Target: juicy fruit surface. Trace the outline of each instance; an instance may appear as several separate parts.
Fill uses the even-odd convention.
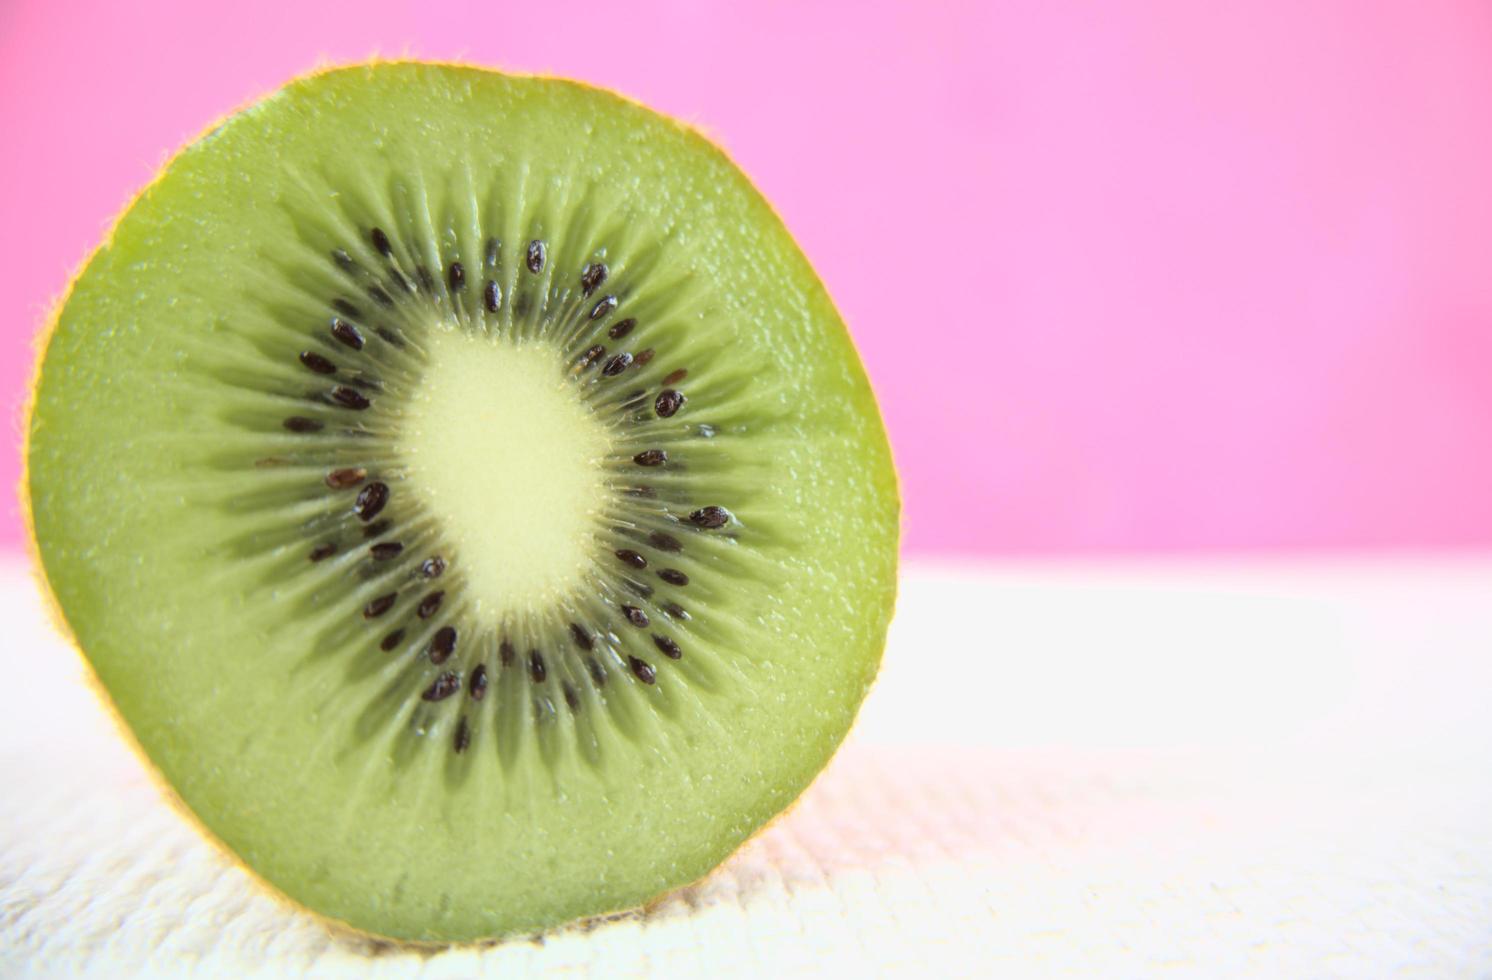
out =
[[[48,581],[86,657],[144,751],[204,826],[283,893],[317,911],[379,935],[438,941],[496,936],[635,905],[704,874],[802,791],[842,739],[876,671],[894,594],[897,500],[888,447],[859,361],[825,291],[775,215],[725,157],[698,134],[617,97],[578,85],[446,66],[383,63],[306,78],[235,116],[181,153],[126,214],[74,285],[45,351],[29,427],[28,485],[36,543]]]

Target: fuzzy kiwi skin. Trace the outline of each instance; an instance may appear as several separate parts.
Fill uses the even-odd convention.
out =
[[[810,719],[797,746],[773,752],[774,779],[758,786],[728,819],[665,865],[601,887],[577,887],[572,879],[532,892],[511,907],[482,906],[483,877],[453,884],[454,906],[431,918],[380,900],[379,878],[360,878],[344,838],[294,853],[265,828],[264,812],[244,812],[243,799],[202,776],[206,753],[191,741],[193,719],[180,716],[170,693],[142,682],[138,651],[160,644],[160,625],[138,614],[152,596],[190,588],[140,569],[138,559],[180,514],[128,490],[114,498],[77,489],[98,483],[101,472],[142,472],[130,461],[151,450],[139,433],[169,431],[185,407],[168,396],[166,410],[103,412],[98,392],[139,395],[129,384],[149,375],[133,363],[123,380],[79,352],[99,340],[99,324],[122,324],[127,335],[142,329],[114,283],[131,261],[150,263],[164,225],[191,211],[172,197],[178,168],[192,169],[199,142],[172,159],[84,267],[46,329],[28,411],[22,495],[34,554],[62,619],[128,734],[206,835],[295,903],[364,932],[411,941],[444,943],[519,933],[634,905],[700,878],[800,794],[838,746],[875,674],[894,600],[898,501],[890,454],[869,387],[829,297],[768,206],[720,150],[690,128],[662,121],[615,96],[568,82],[495,76],[480,69],[410,63],[387,63],[330,70],[294,82],[275,100],[355,99],[359,81],[415,86],[435,77],[442,92],[491,85],[551,85],[566,98],[645,120],[655,138],[670,131],[693,162],[729,193],[752,233],[771,240],[760,279],[782,287],[808,328],[779,335],[779,362],[819,382],[822,404],[805,405],[798,421],[806,433],[837,433],[816,455],[834,460],[834,472],[817,474],[812,486],[782,490],[810,535],[809,554],[789,578],[825,609],[852,600],[857,622],[847,625],[820,611],[821,625],[837,630],[854,653],[837,671],[822,707],[770,704],[762,730],[795,711]],[[236,602],[231,593],[172,604],[172,630],[205,647],[224,637],[210,622],[233,621]],[[249,767],[262,773],[287,753],[266,750]],[[241,117],[233,116],[210,130],[212,140],[231,136]],[[269,823],[283,835],[285,809],[271,800]],[[155,235],[131,225],[130,216],[142,205]],[[165,452],[166,473],[190,463]],[[135,571],[151,581],[123,586]],[[488,891],[508,883],[486,878]],[[160,491],[146,478],[141,489]]]

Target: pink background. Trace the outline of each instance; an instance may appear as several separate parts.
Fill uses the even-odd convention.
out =
[[[1492,545],[1492,8],[1484,3],[1125,4],[855,3],[571,3],[271,2],[231,5],[2,0],[0,19],[0,386],[16,441],[32,335],[70,271],[163,157],[220,114],[319,62],[408,54],[576,76],[625,92],[714,132],[778,206],[846,313],[881,398],[903,474],[909,551],[1055,551]],[[0,517],[0,543],[21,540],[14,503]],[[0,455],[0,483],[17,482],[18,452]]]

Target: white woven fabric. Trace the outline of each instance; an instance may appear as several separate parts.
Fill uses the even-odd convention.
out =
[[[526,940],[431,953],[339,934],[269,897],[167,807],[83,684],[75,657],[47,630],[31,585],[18,565],[0,569],[0,610],[12,630],[0,657],[10,681],[0,695],[0,975],[457,977],[538,973],[689,976],[889,975],[1492,976],[1492,962],[1492,562],[1362,564],[910,569],[883,676],[849,744],[801,803],[708,879],[652,908]]]

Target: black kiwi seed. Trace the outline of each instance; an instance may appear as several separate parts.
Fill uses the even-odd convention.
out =
[[[625,581],[626,587],[635,594],[643,598],[648,598],[652,596],[654,592],[652,587],[644,583],[635,581],[629,579]]]
[[[338,266],[347,271],[350,271],[355,268],[355,262],[347,252],[341,248],[332,250],[331,255]]]
[[[371,403],[369,399],[353,388],[345,386],[337,386],[331,390],[331,397],[335,402],[343,407],[358,411],[367,409]]]
[[[397,269],[391,268],[387,270],[391,281],[396,284],[401,291],[407,294],[413,294],[415,288],[410,281]]]
[[[633,626],[639,628],[645,628],[649,625],[650,621],[645,611],[638,607],[629,605],[623,605],[621,609],[624,615]]]
[[[516,658],[516,652],[511,642],[505,640],[501,642],[499,649],[499,660],[502,667],[510,667]]]
[[[456,629],[451,626],[445,626],[438,629],[430,641],[428,657],[433,664],[440,664],[449,658],[454,651],[458,637]]]
[[[391,593],[374,598],[366,604],[362,613],[364,618],[371,619],[381,616],[390,610],[397,600],[397,593]]]
[[[385,232],[380,227],[373,227],[370,232],[370,236],[372,243],[377,251],[385,257],[392,257],[393,252],[391,242]]]
[[[442,604],[445,593],[441,590],[431,593],[423,598],[418,605],[416,611],[419,618],[424,619],[429,619],[438,611]]]
[[[416,265],[416,275],[422,289],[426,292],[433,295],[435,292],[435,281],[428,268],[423,265]]]
[[[309,553],[308,558],[311,562],[319,562],[334,555],[337,551],[337,546],[333,543],[328,542],[316,545]]]
[[[359,330],[352,324],[339,318],[333,318],[331,322],[331,334],[338,341],[355,350],[361,350],[365,344],[365,339]]]
[[[496,266],[498,258],[500,243],[499,239],[495,237],[491,237],[487,240],[484,252],[484,257],[485,265],[490,268]]]
[[[420,570],[420,574],[427,579],[433,579],[439,577],[444,571],[446,567],[446,562],[441,556],[433,556],[421,563]]]
[[[373,482],[362,488],[359,493],[354,504],[354,513],[361,520],[365,522],[371,521],[375,516],[383,510],[389,498],[389,489],[387,485],[381,482]]]
[[[649,543],[660,550],[675,553],[682,551],[683,545],[678,539],[663,531],[653,531],[648,538]]]
[[[299,360],[304,366],[315,373],[326,375],[335,373],[337,369],[334,363],[325,357],[310,350],[299,353]]]
[[[319,431],[325,427],[320,421],[304,417],[292,416],[283,420],[283,427],[289,431],[299,433],[306,433]]]
[[[646,558],[638,552],[628,549],[622,549],[615,552],[616,557],[625,564],[638,569],[644,568],[648,565]]]
[[[571,622],[570,629],[573,638],[578,647],[584,650],[591,650],[593,647],[593,638],[586,630],[577,623]]]
[[[464,290],[465,285],[465,269],[459,261],[452,261],[448,268],[448,284],[452,292]]]
[[[544,241],[535,239],[528,244],[526,256],[526,264],[529,271],[535,274],[539,273],[543,268],[545,263],[547,250]]]
[[[658,416],[664,418],[672,417],[685,403],[687,399],[682,393],[674,389],[666,389],[657,396],[654,405],[655,412]]]
[[[573,711],[579,709],[580,705],[578,694],[572,685],[567,681],[562,684],[564,698],[569,708]]]
[[[602,283],[606,280],[609,271],[605,263],[589,263],[581,273],[580,280],[584,296],[588,296]]]
[[[501,300],[501,290],[496,280],[488,279],[483,290],[484,305],[489,312],[498,312]]]
[[[582,370],[587,369],[591,366],[605,354],[605,347],[601,345],[594,345],[585,352],[578,363],[578,367]]]
[[[589,657],[587,661],[588,670],[594,683],[598,687],[604,687],[607,679],[607,675],[604,669],[594,657]]]
[[[677,369],[664,377],[662,381],[662,385],[669,386],[673,385],[683,380],[687,377],[687,369]]]
[[[688,621],[690,617],[686,610],[676,603],[665,603],[660,607],[662,611],[672,619],[676,621]]]
[[[601,372],[604,376],[613,377],[622,373],[633,360],[633,355],[627,352],[622,352],[611,358],[603,367]]]
[[[618,307],[618,298],[614,295],[606,295],[593,306],[589,314],[589,319],[593,321],[600,319],[612,312]]]
[[[658,649],[671,659],[680,659],[682,655],[681,649],[675,641],[668,637],[657,634],[653,634],[653,638],[654,642]]]
[[[535,683],[543,683],[548,675],[542,654],[537,650],[530,651],[528,667],[531,679]]]
[[[634,455],[633,460],[637,465],[651,467],[657,466],[661,465],[667,461],[667,454],[664,450],[658,449],[649,449]]]
[[[403,551],[403,545],[398,542],[381,542],[371,546],[369,552],[373,560],[382,561],[393,559]]]
[[[454,672],[444,672],[422,693],[422,700],[433,702],[442,700],[457,692],[461,686],[459,675]]]
[[[629,667],[638,679],[649,685],[655,684],[656,672],[652,665],[645,661],[634,656],[628,656]]]
[[[395,347],[402,348],[405,346],[405,341],[394,331],[386,327],[379,327],[375,331],[380,338]]]
[[[484,664],[478,664],[473,670],[469,682],[469,695],[472,701],[481,701],[485,695],[488,684],[487,670]]]
[[[366,469],[362,467],[350,467],[336,469],[328,472],[323,480],[330,489],[346,489],[356,486],[364,481],[367,475]]]
[[[657,572],[658,577],[669,584],[682,587],[687,585],[689,581],[688,576],[683,572],[676,569],[666,568]]]
[[[633,318],[626,318],[612,325],[608,330],[609,337],[616,339],[621,339],[631,332],[635,328],[637,321]]]
[[[405,635],[405,631],[402,627],[394,630],[385,636],[380,643],[380,649],[384,652],[390,652],[401,642]]]
[[[689,516],[688,521],[697,527],[705,529],[715,529],[723,526],[731,520],[732,515],[722,507],[714,505],[710,505],[692,512]]]
[[[454,733],[453,744],[454,752],[458,754],[463,753],[469,745],[470,737],[470,733],[467,718],[463,715],[458,719],[458,723]]]
[[[364,539],[369,540],[380,536],[391,528],[392,522],[386,519],[380,520],[368,525],[363,528],[363,535]]]
[[[367,288],[367,292],[370,298],[380,305],[386,308],[391,308],[395,305],[391,296],[379,286],[374,285]]]
[[[637,354],[634,359],[633,367],[640,368],[651,362],[655,355],[655,351],[651,348],[647,348]]]
[[[331,304],[334,309],[345,316],[351,317],[355,319],[361,318],[361,314],[360,309],[344,298],[339,297],[332,299]]]

